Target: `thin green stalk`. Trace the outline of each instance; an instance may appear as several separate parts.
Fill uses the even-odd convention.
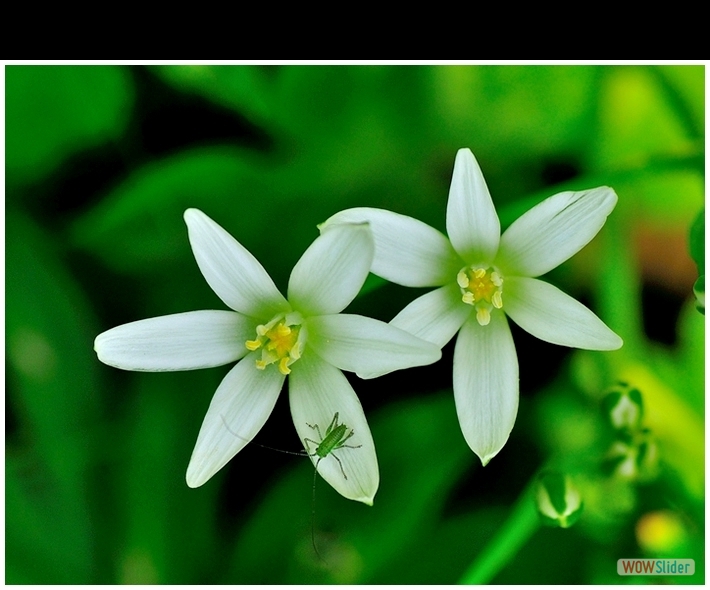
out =
[[[540,522],[532,495],[533,485],[529,485],[520,496],[509,517],[493,539],[482,551],[461,578],[459,584],[488,584],[502,568],[513,559],[519,550],[530,538],[540,526]]]

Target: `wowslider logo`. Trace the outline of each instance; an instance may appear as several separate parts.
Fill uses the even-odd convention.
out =
[[[695,564],[693,559],[619,559],[617,562],[617,573],[620,575],[647,575],[651,576],[688,575],[693,575],[695,572]]]

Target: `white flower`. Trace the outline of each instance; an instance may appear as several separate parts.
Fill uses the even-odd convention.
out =
[[[289,399],[294,424],[302,443],[306,438],[319,441],[314,425],[319,425],[323,437],[336,412],[340,422],[355,433],[346,443],[358,448],[345,448],[334,452],[342,465],[330,454],[321,460],[317,470],[342,496],[371,504],[380,482],[373,440],[359,400],[340,369],[356,372],[360,377],[370,378],[403,368],[428,364],[440,359],[440,348],[389,324],[361,316],[339,313],[356,297],[367,275],[373,258],[374,244],[368,224],[337,224],[316,239],[294,267],[288,285],[288,299],[283,297],[259,262],[227,232],[199,210],[189,208],[184,215],[193,252],[205,280],[224,303],[234,311],[195,311],[137,321],[108,330],[96,338],[95,349],[100,361],[121,369],[143,371],[178,371],[218,366],[240,360],[221,382],[206,413],[185,477],[190,488],[203,485],[255,436],[270,415],[286,376],[290,374]]]
[[[575,254],[597,234],[618,200],[612,188],[604,187],[578,192],[564,192],[550,197],[521,216],[500,236],[500,223],[482,173],[471,151],[463,148],[457,153],[448,200],[446,223],[449,238],[418,220],[381,209],[357,208],[339,212],[320,226],[325,231],[334,223],[369,221],[376,244],[372,272],[392,282],[411,287],[440,287],[411,302],[390,323],[442,347],[459,331],[454,353],[453,384],[458,417],[466,441],[485,466],[505,445],[516,419],[519,394],[517,356],[505,313],[534,336],[555,344],[594,350],[612,350],[620,347],[623,341],[586,307],[548,283],[533,278],[548,272]]]

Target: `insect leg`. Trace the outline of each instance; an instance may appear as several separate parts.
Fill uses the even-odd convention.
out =
[[[318,442],[308,438],[304,438],[303,440],[304,444],[306,447],[308,455],[312,456],[318,453],[317,452],[312,452],[308,443],[311,443],[315,445],[317,449],[320,443],[318,443]]]
[[[341,440],[341,443],[343,443],[347,440],[354,435],[354,430],[351,429],[349,433]]]
[[[326,431],[326,436],[328,436],[334,429],[338,427],[338,418],[339,414],[337,411],[334,415],[332,422],[331,422]]]
[[[346,474],[345,473],[342,462],[341,461],[334,453],[335,452],[331,452],[330,455],[334,457],[338,462],[340,466],[340,468],[344,478],[347,480],[348,479]]]
[[[323,440],[323,437],[320,431],[318,424],[313,425],[306,423],[307,427],[308,426],[312,429],[316,430],[321,441]],[[312,441],[310,442],[314,442],[316,441]]]

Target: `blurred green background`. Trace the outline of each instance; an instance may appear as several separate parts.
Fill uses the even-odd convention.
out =
[[[692,248],[688,234],[704,207],[704,66],[25,66],[5,67],[6,133],[6,583],[365,583],[378,584],[482,582],[607,584],[659,581],[704,582],[704,316],[695,308],[692,287],[704,267],[704,226],[697,225]],[[313,530],[323,561],[312,548],[312,464],[250,444],[207,484],[195,490],[186,487],[184,473],[206,408],[227,367],[182,373],[128,373],[101,365],[92,350],[96,334],[125,322],[182,311],[225,308],[199,274],[181,215],[188,206],[202,209],[249,248],[284,291],[291,268],[318,233],[315,225],[346,206],[378,206],[415,217],[443,231],[448,188],[456,149],[470,146],[481,165],[504,227],[530,206],[557,191],[610,185],[620,202],[595,241],[545,278],[593,308],[626,342],[620,352],[592,354],[543,343],[513,326],[520,365],[521,400],[517,422],[507,446],[483,469],[460,435],[451,388],[452,342],[439,363],[366,382],[348,374],[366,411],[377,447],[382,482],[373,508],[345,500],[318,478]],[[655,452],[636,458],[631,474],[614,469],[614,435],[601,410],[604,393],[619,379],[640,390],[644,400],[643,439]],[[570,529],[540,527],[531,517],[530,484],[539,470],[552,467],[571,475],[582,493],[585,510]],[[630,557],[695,558],[696,576],[667,578],[618,577],[615,560]],[[351,304],[350,310],[387,321],[422,291],[378,284]],[[256,442],[293,451],[300,448],[284,393]]]

